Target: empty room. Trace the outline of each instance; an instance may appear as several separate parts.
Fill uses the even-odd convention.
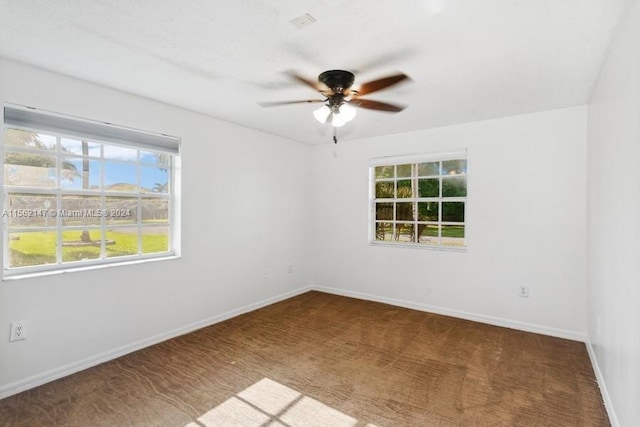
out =
[[[0,287],[0,426],[170,426],[174,427],[279,426],[376,427],[405,426],[637,426],[640,422],[640,167],[640,3],[636,0],[563,0],[255,1],[0,0],[0,49],[2,268]]]

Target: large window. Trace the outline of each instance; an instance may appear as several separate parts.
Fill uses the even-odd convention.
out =
[[[174,190],[175,166],[178,154],[179,139],[150,134],[105,124],[78,120],[17,107],[4,107],[5,123],[3,138],[4,172],[2,221],[5,277],[20,274],[171,256],[175,254],[176,243]]]
[[[467,169],[466,152],[428,156],[416,156],[399,159],[376,159],[371,162],[370,174],[371,228],[370,234],[372,243],[444,247],[465,247],[465,210],[467,191]]]

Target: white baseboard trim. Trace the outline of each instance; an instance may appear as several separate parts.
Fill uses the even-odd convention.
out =
[[[586,343],[587,350],[596,378],[610,422],[613,427],[620,427],[620,424],[613,406],[613,403],[610,397],[597,357],[591,341],[587,339]]]
[[[117,358],[133,352],[194,331],[264,307],[312,290],[309,285],[298,289],[253,303],[170,331],[147,338],[71,363],[1,386],[0,387],[0,399],[8,397],[55,380]]]
[[[560,329],[502,318],[436,306],[397,299],[389,298],[371,294],[351,291],[335,288],[322,286],[312,285],[310,289],[327,293],[382,303],[438,314],[484,323],[508,328],[557,337],[575,341],[586,342],[586,335],[573,331]]]

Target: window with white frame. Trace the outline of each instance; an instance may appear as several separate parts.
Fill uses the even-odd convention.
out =
[[[3,156],[4,160],[3,205],[2,213],[4,277],[56,270],[65,270],[92,265],[97,266],[135,260],[170,257],[176,254],[176,204],[174,199],[176,162],[179,158],[179,138],[153,134],[97,122],[87,121],[16,106],[4,106]]]
[[[443,154],[405,157],[401,158],[384,158],[372,160],[370,164],[370,219],[370,239],[371,243],[423,246],[461,248],[465,247],[465,210],[467,194],[467,167],[466,152],[444,153]]]

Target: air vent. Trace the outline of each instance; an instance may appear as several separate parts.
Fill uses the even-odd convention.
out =
[[[298,29],[300,29],[308,26],[316,22],[316,19],[312,17],[312,16],[308,14],[305,14],[292,20],[289,22],[292,24]]]

